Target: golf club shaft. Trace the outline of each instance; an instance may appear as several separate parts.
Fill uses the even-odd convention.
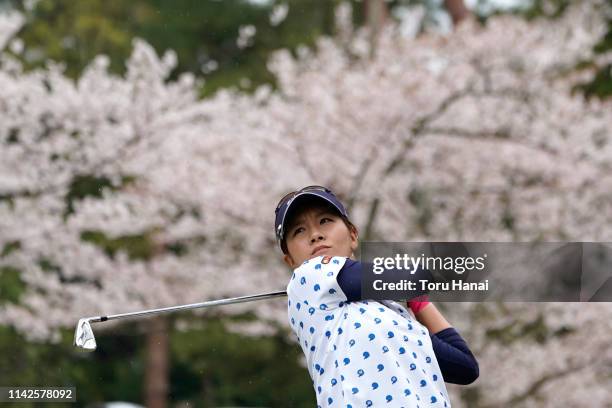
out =
[[[286,291],[275,292],[253,295],[209,301],[184,305],[161,308],[142,311],[104,316],[92,317],[88,319],[91,322],[102,322],[110,320],[125,318],[171,312],[213,306],[226,305],[273,298],[287,295]]]

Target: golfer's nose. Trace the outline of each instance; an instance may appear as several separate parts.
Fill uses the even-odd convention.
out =
[[[312,230],[310,239],[311,243],[313,243],[324,239],[324,236],[322,232],[317,228],[313,228]]]

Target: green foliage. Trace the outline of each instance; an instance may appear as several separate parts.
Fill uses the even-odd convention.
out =
[[[26,48],[23,59],[27,67],[32,68],[44,65],[48,59],[65,62],[68,76],[77,78],[94,56],[104,53],[110,57],[112,72],[122,74],[125,69],[124,62],[130,54],[134,37],[144,38],[160,53],[172,48],[177,54],[179,64],[174,74],[188,71],[202,76],[202,66],[212,60],[217,62],[218,68],[207,76],[203,95],[211,94],[221,87],[236,86],[244,78],[250,79],[250,85],[243,87],[248,91],[263,83],[274,84],[274,78],[265,65],[272,51],[282,48],[295,49],[299,44],[312,45],[319,35],[332,34],[334,25],[334,9],[339,0],[294,0],[259,3],[242,0],[179,0],[171,2],[159,0],[135,0],[128,2],[117,0],[87,0],[75,2],[68,0],[40,0],[32,12],[25,11],[27,20],[19,35],[25,42]],[[252,46],[240,50],[236,43],[240,26],[252,24],[257,29]],[[277,2],[289,4],[288,17],[278,26],[271,26],[269,19],[270,13]]]
[[[606,64],[598,70],[594,79],[590,83],[580,84],[576,87],[576,89],[583,92],[587,98],[596,97],[603,99],[612,97],[612,64]],[[607,22],[608,27],[607,32],[601,40],[595,45],[594,50],[596,53],[601,54],[612,51],[612,17],[608,17]],[[612,0],[608,0],[607,4],[612,10]]]
[[[92,197],[101,198],[104,189],[117,190],[119,187],[113,185],[110,179],[106,177],[98,177],[90,175],[79,175],[73,179],[70,185],[68,194],[66,196],[66,215],[72,214],[74,211],[74,202],[82,199],[86,197]],[[133,176],[124,176],[121,181],[120,186],[124,186],[130,184],[135,180]]]
[[[28,68],[43,66],[48,59],[64,62],[68,76],[77,78],[94,56],[104,53],[110,57],[112,72],[122,74],[125,70],[125,62],[131,53],[133,37],[145,38],[160,53],[172,48],[178,55],[178,65],[173,75],[188,71],[205,78],[205,86],[200,90],[203,97],[213,94],[220,88],[237,87],[249,92],[262,84],[275,85],[275,78],[267,69],[266,64],[272,52],[282,48],[294,50],[300,45],[313,46],[318,36],[334,34],[334,9],[341,0],[271,0],[267,2],[257,2],[245,0],[178,0],[171,2],[159,0],[133,0],[129,2],[118,0],[39,0],[32,11],[26,11],[21,1],[0,0],[25,12],[27,20],[19,35],[25,41],[26,49],[21,57]],[[530,0],[506,11],[499,9],[489,0],[477,0],[474,11],[482,22],[492,15],[508,12],[520,15],[530,20],[538,17],[559,18],[567,9],[573,0]],[[587,96],[608,97],[611,91],[609,67],[604,67],[593,82],[577,89],[586,91]],[[394,0],[387,2],[389,9],[419,4],[424,5],[430,20],[441,11],[442,2],[435,0]],[[253,45],[241,50],[236,43],[240,26],[253,25],[256,29]],[[287,17],[278,27],[270,24],[269,15],[276,4],[286,4],[290,7]],[[351,0],[354,11],[354,24],[361,25],[364,21],[364,1]],[[612,20],[610,20],[608,33],[595,48],[599,53],[609,49],[612,45]],[[210,61],[217,62],[217,70],[203,72],[203,67]],[[612,0],[607,1],[612,8]]]
[[[417,187],[411,189],[407,197],[410,203],[417,211],[417,223],[420,229],[423,233],[428,234],[430,224],[434,216],[432,208],[432,204],[430,196],[427,190]]]
[[[105,188],[112,188],[112,183],[107,177],[96,177],[88,175],[81,175],[83,176],[78,176],[73,179],[69,188],[69,191],[66,197],[67,209],[68,214],[75,212],[73,207],[74,201],[82,199],[88,196],[102,198],[102,190]]]
[[[149,234],[143,234],[123,236],[116,238],[108,238],[103,232],[97,231],[85,231],[81,233],[81,240],[92,243],[98,246],[104,250],[108,256],[113,257],[117,251],[121,250],[125,251],[131,260],[149,260],[154,254],[155,246]]]
[[[3,357],[0,361],[0,376],[4,381],[3,385],[28,387],[35,386],[76,387],[76,396],[79,407],[94,401],[111,401],[119,398],[129,401],[139,401],[142,376],[142,364],[133,364],[133,349],[123,349],[117,339],[110,341],[104,336],[99,336],[101,345],[106,350],[90,354],[81,354],[72,345],[73,330],[63,330],[61,343],[54,344],[29,343],[11,327],[0,326],[0,353]],[[72,404],[47,402],[44,407],[61,407],[72,406]],[[19,405],[25,407],[34,407],[39,405],[34,403]],[[112,357],[106,353],[112,349]]]
[[[301,352],[299,346],[289,342],[286,331],[282,330],[272,336],[250,337],[230,332],[225,328],[225,321],[253,319],[248,314],[234,318],[223,318],[212,316],[205,318],[188,317],[191,321],[201,323],[201,328],[180,332],[176,330],[170,332],[170,363],[169,406],[183,401],[194,407],[225,406],[258,406],[311,407],[315,404],[314,393],[308,372],[299,363]],[[104,331],[94,325],[98,347],[94,353],[79,352],[72,345],[72,329],[61,330],[62,339],[59,344],[28,343],[12,328],[0,326],[0,376],[6,386],[29,386],[36,385],[76,387],[78,407],[104,401],[126,401],[142,404],[146,351],[146,320],[136,323],[132,322],[117,326],[110,331]],[[44,403],[50,407],[68,406],[68,404]],[[31,408],[36,405],[19,405]]]
[[[532,19],[544,16],[551,18],[556,18],[561,17],[571,3],[571,0],[531,0],[531,6],[527,8],[523,11],[524,16],[528,19]]]
[[[36,5],[33,11],[27,15],[27,22],[22,31],[22,37],[29,46],[24,59],[28,66],[33,67],[43,65],[47,59],[65,62],[67,74],[76,77],[83,67],[99,52],[107,53],[111,58],[111,66],[113,70],[122,70],[122,62],[129,53],[131,46],[131,34],[125,30],[125,26],[133,23],[138,24],[138,12],[130,13],[121,1],[89,0],[76,2],[66,1],[41,0]]]
[[[607,19],[608,25],[608,30],[606,34],[595,47],[595,52],[599,53],[603,53],[612,50],[612,17]],[[609,4],[612,9],[612,0],[609,0]]]
[[[547,325],[544,315],[539,315],[532,321],[522,322],[518,321],[514,321],[504,326],[488,329],[485,336],[490,340],[497,341],[504,345],[509,345],[517,341],[523,341],[529,339],[540,344],[546,343],[550,338],[557,337],[561,337],[573,333],[575,329],[568,327],[563,327],[555,331],[551,330]]]
[[[20,279],[20,270],[10,267],[0,267],[0,305],[7,302],[14,303],[18,303],[21,295],[26,289],[26,283]]]
[[[587,99],[593,97],[604,99],[612,97],[612,64],[605,64],[602,68],[598,69],[592,81],[577,84],[573,87],[573,91],[578,91],[584,94]]]
[[[21,248],[21,243],[18,241],[13,241],[6,244],[5,244],[1,252],[0,253],[0,258],[6,256],[12,252]]]
[[[171,339],[173,354],[179,367],[183,368],[180,372],[172,371],[173,385],[185,381],[189,383],[200,382],[196,393],[189,394],[180,388],[172,389],[174,399],[197,399],[203,393],[213,406],[267,406],[310,407],[315,405],[314,394],[308,372],[297,363],[301,355],[300,347],[293,344],[282,334],[269,337],[247,337],[230,333],[225,330],[223,321],[218,319],[209,319],[203,327],[185,332],[173,331]]]

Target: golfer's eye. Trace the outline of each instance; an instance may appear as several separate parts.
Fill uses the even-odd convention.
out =
[[[326,222],[330,222],[333,221],[331,218],[325,217],[320,220],[320,224],[322,224]]]
[[[299,233],[303,231],[304,229],[303,227],[299,227],[295,229],[292,235],[295,236]]]

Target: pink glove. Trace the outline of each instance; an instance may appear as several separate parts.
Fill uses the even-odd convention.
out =
[[[428,305],[430,304],[429,300],[427,295],[421,295],[407,302],[407,305],[412,311],[415,315],[423,309]]]

